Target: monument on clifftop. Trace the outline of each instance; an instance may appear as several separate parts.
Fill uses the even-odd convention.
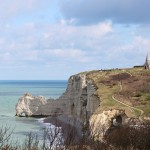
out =
[[[145,69],[149,70],[150,68],[150,60],[148,56],[148,52],[147,54],[146,59],[144,66],[144,70]]]

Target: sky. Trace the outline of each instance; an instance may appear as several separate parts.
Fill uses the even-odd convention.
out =
[[[120,68],[127,68],[132,67],[135,65],[143,65],[148,51],[150,54],[150,1],[148,0],[67,0],[0,0],[0,76],[0,80],[66,80],[72,75],[84,71],[105,69]]]

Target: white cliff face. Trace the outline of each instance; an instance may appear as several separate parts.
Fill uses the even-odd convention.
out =
[[[99,107],[100,99],[96,96],[95,95],[96,90],[95,90],[94,86],[90,80],[87,80],[86,75],[87,74],[80,74],[70,77],[69,81],[68,82],[68,86],[66,91],[59,99],[60,101],[64,101],[65,107],[64,106],[65,112],[64,110],[65,114],[66,114],[74,116],[82,120],[82,121],[86,121],[89,116],[94,113],[95,110]]]
[[[91,128],[91,132],[92,134],[100,139],[109,128],[113,125],[113,126],[117,126],[121,124],[124,124],[126,116],[124,111],[122,110],[114,110],[104,111],[100,114],[96,114],[96,110],[100,107],[100,99],[96,94],[96,88],[94,85],[92,80],[87,79],[87,77],[86,73],[81,73],[83,74],[78,74],[70,77],[68,81],[68,85],[66,90],[65,93],[56,100],[47,100],[43,97],[35,97],[30,94],[26,94],[20,98],[16,106],[16,115],[19,116],[31,116],[47,116],[60,115],[62,114],[75,117],[77,118],[85,124],[89,123]]]
[[[119,126],[125,124],[126,124],[127,117],[125,113],[125,111],[121,110],[109,110],[107,111],[103,111],[103,112],[99,114],[95,114],[91,116],[90,121],[89,119],[91,130],[91,134],[97,139],[102,139],[102,138],[106,132],[107,131],[111,128],[109,127],[115,126]]]
[[[35,97],[28,93],[27,92],[24,96],[20,97],[18,102],[16,106],[16,115],[19,116],[31,116],[33,115],[37,112],[40,105],[45,105],[47,103],[46,99],[42,96]]]
[[[82,120],[82,121],[86,121],[89,116],[94,113],[94,112],[99,106],[100,101],[98,97],[95,94],[95,88],[90,80],[87,80],[86,75],[85,73],[76,75],[70,77],[68,81],[68,85],[65,93],[57,100],[47,100],[46,101],[44,97],[35,97],[29,94],[25,94],[24,96],[20,98],[16,106],[16,115],[18,116],[22,116],[20,115],[25,114],[27,116],[35,116],[42,115],[46,116],[55,115],[65,114],[74,116]]]

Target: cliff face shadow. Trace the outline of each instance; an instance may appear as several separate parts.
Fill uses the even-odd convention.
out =
[[[122,124],[122,117],[120,115],[118,116],[117,117],[113,119],[113,125],[116,126],[121,126]]]
[[[62,137],[63,135],[64,140],[64,144],[66,145],[71,143],[74,144],[78,143],[81,140],[82,136],[82,130],[83,126],[82,122],[77,119],[77,118],[66,115],[61,115],[59,116],[55,116],[49,117],[44,120],[44,123],[50,123],[56,126],[57,127],[61,127]]]

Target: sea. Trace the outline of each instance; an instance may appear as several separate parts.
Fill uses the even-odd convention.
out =
[[[42,80],[24,81],[20,80],[16,81],[8,81],[4,80],[6,81],[0,81],[0,129],[7,127],[11,132],[12,130],[12,138],[17,141],[23,141],[30,132],[36,134],[41,133],[44,128],[45,128],[45,124],[41,121],[43,118],[38,119],[40,118],[24,117],[16,117],[15,114],[15,107],[18,101],[19,97],[20,97],[26,93],[30,93],[34,96],[45,96],[48,100],[48,98],[52,98],[57,99],[63,93],[64,93],[67,86],[67,81],[65,80]]]

